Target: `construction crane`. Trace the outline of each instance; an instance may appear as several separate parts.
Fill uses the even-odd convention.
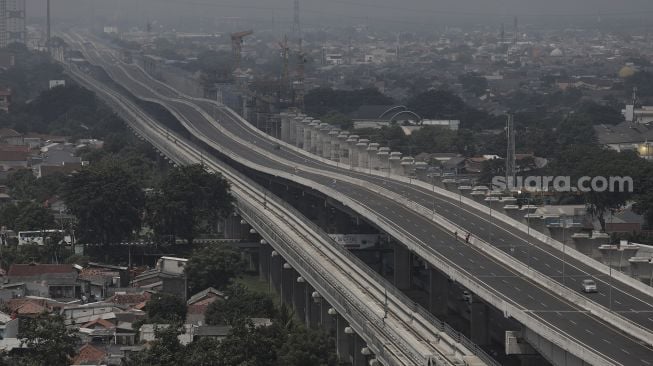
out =
[[[247,31],[237,32],[231,34],[232,45],[232,49],[234,57],[234,71],[240,68],[240,64],[242,59],[242,49],[243,39],[248,36],[253,34],[253,30],[249,30]]]
[[[304,111],[304,94],[305,96],[304,84],[305,70],[306,56],[303,50],[302,45],[302,39],[299,40],[299,45],[297,65],[297,78],[294,84],[294,97],[295,105],[299,110]]]

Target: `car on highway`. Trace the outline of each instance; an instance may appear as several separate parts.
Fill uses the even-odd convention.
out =
[[[582,291],[586,293],[593,293],[597,292],[597,286],[595,281],[590,279],[586,279],[581,282],[582,290]]]

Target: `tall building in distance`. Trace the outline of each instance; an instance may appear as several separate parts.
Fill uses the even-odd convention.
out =
[[[12,43],[26,43],[26,29],[25,0],[0,0],[0,48],[3,48]]]

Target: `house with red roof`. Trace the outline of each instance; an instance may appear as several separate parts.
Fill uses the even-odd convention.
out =
[[[106,363],[104,362],[108,355],[106,351],[100,348],[87,343],[80,348],[76,356],[72,359],[71,365],[102,365]]]

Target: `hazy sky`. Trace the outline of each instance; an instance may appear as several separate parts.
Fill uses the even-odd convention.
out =
[[[517,15],[525,21],[538,19],[581,18],[598,18],[599,14],[604,19],[630,16],[653,17],[653,0],[300,0],[302,19],[306,24],[316,21],[331,18],[349,19],[353,23],[394,18],[399,20],[418,19],[431,19],[435,22],[439,20],[468,19],[492,20]],[[236,16],[262,19],[273,18],[283,21],[292,18],[293,0],[51,0],[54,18],[74,18],[85,17],[93,13],[110,19],[143,17],[151,20],[164,17],[198,15],[215,18]],[[38,16],[44,14],[45,0],[27,0],[29,16]]]

